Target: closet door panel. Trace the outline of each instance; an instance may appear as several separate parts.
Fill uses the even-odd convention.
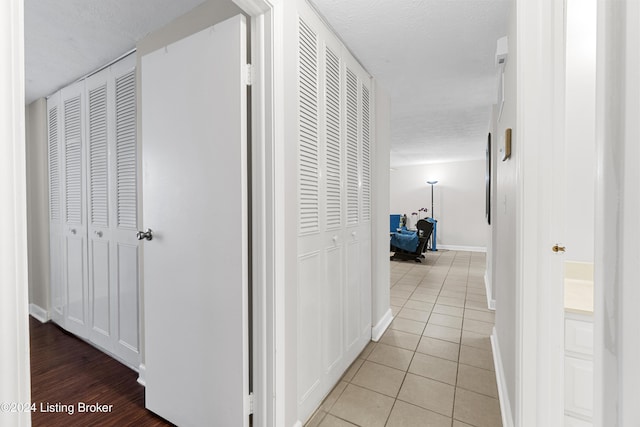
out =
[[[113,139],[110,146],[110,167],[111,199],[110,212],[112,220],[111,225],[111,273],[114,279],[112,285],[114,289],[112,301],[114,329],[117,333],[114,339],[114,353],[132,366],[137,367],[140,363],[139,279],[140,245],[136,237],[139,218],[138,212],[139,186],[138,150],[136,116],[136,100],[135,55],[131,55],[111,67],[113,90]]]
[[[66,309],[64,325],[68,330],[84,338],[88,337],[87,326],[87,310],[88,302],[87,281],[88,275],[86,257],[87,250],[86,243],[86,230],[84,142],[83,102],[82,95],[85,83],[79,82],[61,91],[64,114],[63,122],[64,126],[63,138],[64,156],[63,211],[64,224],[63,228],[64,240],[64,280],[66,284]]]
[[[108,242],[95,239],[90,239],[89,253],[92,261],[90,267],[90,285],[91,333],[90,338],[101,346],[109,348],[110,346],[108,340],[111,334],[110,315],[111,308],[110,299],[109,244]]]
[[[358,343],[360,336],[360,277],[360,245],[358,241],[353,241],[347,244],[347,256],[345,261],[347,277],[344,313],[345,318],[345,344],[347,353],[350,354],[356,351],[354,346]]]
[[[120,347],[120,352],[124,356],[132,357],[131,363],[139,363],[138,357],[133,357],[139,353],[139,320],[138,277],[139,253],[137,244],[128,244],[118,243],[117,248],[117,269],[118,273],[117,282],[117,288],[118,302],[117,300],[118,322],[117,347]]]
[[[326,282],[324,286],[324,294],[322,300],[325,301],[322,317],[324,321],[323,335],[324,349],[324,373],[330,373],[338,366],[342,358],[344,351],[343,329],[344,325],[343,314],[343,274],[342,261],[344,256],[341,244],[326,250],[325,259]]]
[[[110,256],[109,173],[109,142],[113,136],[109,124],[111,120],[109,108],[108,91],[109,70],[106,69],[86,79],[87,121],[87,147],[88,223],[89,311],[90,322],[89,339],[100,346],[111,352],[112,326],[112,313],[111,295],[113,291],[110,267]]]
[[[50,258],[51,313],[50,314],[53,321],[61,325],[64,323],[64,306],[65,302],[63,265],[64,261],[64,251],[62,227],[62,179],[63,175],[61,142],[62,138],[62,127],[60,121],[62,115],[60,91],[47,99],[48,152],[49,186]]]

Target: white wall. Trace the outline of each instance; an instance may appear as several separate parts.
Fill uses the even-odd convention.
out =
[[[566,235],[564,243],[567,248],[565,261],[593,262],[594,252],[594,237],[595,187],[595,119],[596,1],[567,0],[566,42],[566,100],[565,157],[566,169],[572,172],[566,176],[566,204],[565,208],[566,222]]]
[[[372,161],[373,190],[372,199],[372,220],[372,314],[373,338],[382,333],[391,319],[390,304],[390,265],[388,261],[389,251],[389,237],[388,233],[390,170],[389,172],[391,131],[390,127],[390,99],[387,93],[375,80],[375,142]]]
[[[434,217],[437,221],[437,244],[441,247],[465,247],[478,249],[487,247],[487,225],[485,214],[485,173],[486,163],[484,158],[479,160],[439,163],[395,168],[390,174],[390,213],[395,214],[405,214],[409,217],[420,208],[428,208],[427,216],[431,217],[431,187],[426,181],[435,180],[439,181],[434,186]]]
[[[46,100],[42,97],[26,107],[26,137],[27,203],[28,225],[27,230],[28,242],[29,284],[29,303],[44,310],[39,316],[45,316],[49,308],[50,271],[49,266],[49,243],[48,168],[48,156],[46,106]]]
[[[502,115],[498,121],[492,143],[493,153],[493,165],[496,172],[494,205],[492,205],[492,226],[494,230],[493,253],[494,267],[492,284],[496,303],[495,329],[502,363],[502,373],[506,387],[511,413],[515,415],[516,381],[516,223],[516,210],[517,158],[522,154],[517,144],[512,144],[512,154],[510,159],[502,161],[498,149],[504,137],[505,129],[512,128],[514,136],[518,130],[516,126],[516,73],[517,69],[516,56],[516,12],[515,1],[511,1],[508,28],[508,44],[509,54],[504,72],[504,94],[505,100]]]

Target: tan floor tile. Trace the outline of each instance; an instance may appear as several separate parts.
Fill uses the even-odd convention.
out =
[[[500,408],[498,400],[493,398],[459,388],[456,389],[454,414],[453,418],[460,421],[468,423],[478,427],[498,427],[502,426]]]
[[[457,307],[464,307],[465,303],[464,302],[464,298],[457,298],[445,297],[439,296],[437,300],[437,304],[446,305]]]
[[[410,285],[398,283],[393,287],[392,286],[392,290],[397,290],[409,292],[414,292],[417,286],[418,285]]]
[[[498,394],[495,375],[495,372],[463,364],[459,364],[458,373],[457,387],[483,394],[494,398],[498,398]]]
[[[434,303],[415,300],[413,296],[404,304],[403,308],[407,308],[421,311],[430,312],[431,312]]]
[[[418,293],[414,292],[410,298],[410,300],[418,301],[426,303],[429,303],[432,307],[435,300],[436,302],[437,297],[436,295],[430,294]]]
[[[363,363],[364,359],[357,358],[352,364],[349,368],[344,375],[342,379],[344,381],[351,381],[351,380],[355,375]]]
[[[428,323],[448,327],[462,329],[462,318],[438,313],[432,313],[429,319]]]
[[[405,332],[392,329],[388,329],[384,334],[380,340],[380,343],[402,348],[413,351],[415,350],[420,340],[420,335]]]
[[[349,384],[329,413],[359,426],[383,427],[392,408],[394,402],[393,398],[366,389],[352,384]]]
[[[460,354],[459,363],[461,363],[469,365],[488,370],[494,370],[494,363],[493,359],[492,352],[484,349],[471,347],[464,345],[462,345],[460,349]]]
[[[453,422],[452,427],[474,427],[469,424],[467,424],[457,420],[453,420]]]
[[[438,413],[450,417],[452,413],[454,393],[454,387],[444,383],[408,373],[403,384],[399,394],[398,399]]]
[[[464,345],[491,351],[491,346],[490,337],[486,336],[469,331],[463,330],[462,333],[461,344]]]
[[[396,397],[404,379],[405,375],[404,371],[399,370],[375,363],[366,361],[352,380],[351,383],[391,397]]]
[[[344,390],[348,384],[346,381],[340,381],[333,389],[321,404],[320,409],[326,412],[328,412],[335,403]]]
[[[410,366],[408,372],[418,375],[426,377],[453,385],[456,385],[456,379],[458,367],[457,363],[452,361],[432,356],[426,354],[416,353],[414,356]]]
[[[469,301],[474,301],[481,302],[486,304],[486,299],[487,301],[486,295],[482,295],[478,294],[468,293],[466,296],[466,300]]]
[[[454,316],[463,317],[464,309],[460,307],[454,307],[446,305],[436,304],[435,303],[433,310],[434,313],[438,313],[443,314],[450,315]]]
[[[417,310],[406,308],[402,308],[398,313],[398,317],[406,318],[412,320],[418,321],[425,322],[427,321],[429,316],[429,312]]]
[[[493,323],[495,322],[495,312],[491,312],[479,310],[469,309],[465,309],[464,316],[465,319],[470,319]]]
[[[425,426],[432,427],[450,427],[452,419],[439,414],[402,401],[397,400],[392,410],[388,421],[386,425],[388,427],[412,427],[410,426],[421,427]]]
[[[473,332],[482,335],[486,336],[490,336],[492,332],[494,325],[493,323],[484,322],[468,318],[464,320],[462,328],[467,331]]]
[[[330,414],[327,414],[327,415],[323,420],[319,426],[320,427],[352,427],[356,426],[356,425],[336,417]]]
[[[401,306],[391,305],[391,309],[392,313],[393,316],[397,316],[397,315],[400,311],[402,308]]]
[[[441,326],[433,324],[427,324],[423,335],[433,338],[439,339],[456,343],[460,343],[461,333],[460,329]]]
[[[457,362],[460,345],[459,344],[423,336],[421,339],[416,351],[420,353],[426,354],[438,357]]]
[[[365,347],[362,351],[360,355],[358,357],[362,359],[366,359],[375,347],[376,346],[376,342],[370,341]]]
[[[466,296],[466,288],[463,290],[447,290],[443,289],[440,293],[440,296],[445,297],[458,298],[458,299],[467,297]]]
[[[408,300],[407,298],[393,297],[394,296],[390,297],[390,301],[391,305],[394,305],[402,307]]]
[[[326,411],[322,410],[323,409],[318,409],[304,425],[304,427],[318,427],[326,416],[327,415]]]
[[[486,298],[486,291],[484,286],[475,286],[471,284],[467,286],[467,294],[481,295]]]
[[[396,347],[383,344],[378,344],[369,356],[368,360],[398,369],[406,371],[413,356],[414,352]]]
[[[412,293],[411,291],[397,290],[396,291],[395,287],[390,290],[390,296],[395,298],[408,299],[409,297]]]
[[[396,317],[393,321],[390,326],[391,329],[399,330],[405,332],[421,335],[426,325],[426,323],[398,317]]]
[[[487,304],[486,300],[482,302],[478,301],[472,301],[470,300],[465,302],[465,308],[488,310]]]
[[[419,294],[436,296],[436,298],[440,291],[440,288],[427,287],[422,285],[419,285],[415,290],[413,295]]]

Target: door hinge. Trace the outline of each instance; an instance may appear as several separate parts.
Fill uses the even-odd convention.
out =
[[[252,391],[248,396],[248,405],[249,415],[255,414],[254,413],[254,395]]]
[[[245,67],[245,82],[247,86],[251,86],[253,82],[253,75],[252,64],[246,64]]]

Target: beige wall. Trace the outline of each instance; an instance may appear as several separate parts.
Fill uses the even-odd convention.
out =
[[[49,309],[49,260],[48,175],[46,115],[46,100],[42,98],[35,101],[26,107],[26,147],[27,197],[27,212],[28,218],[27,229],[28,251],[29,285],[29,302],[36,305],[45,310]]]

